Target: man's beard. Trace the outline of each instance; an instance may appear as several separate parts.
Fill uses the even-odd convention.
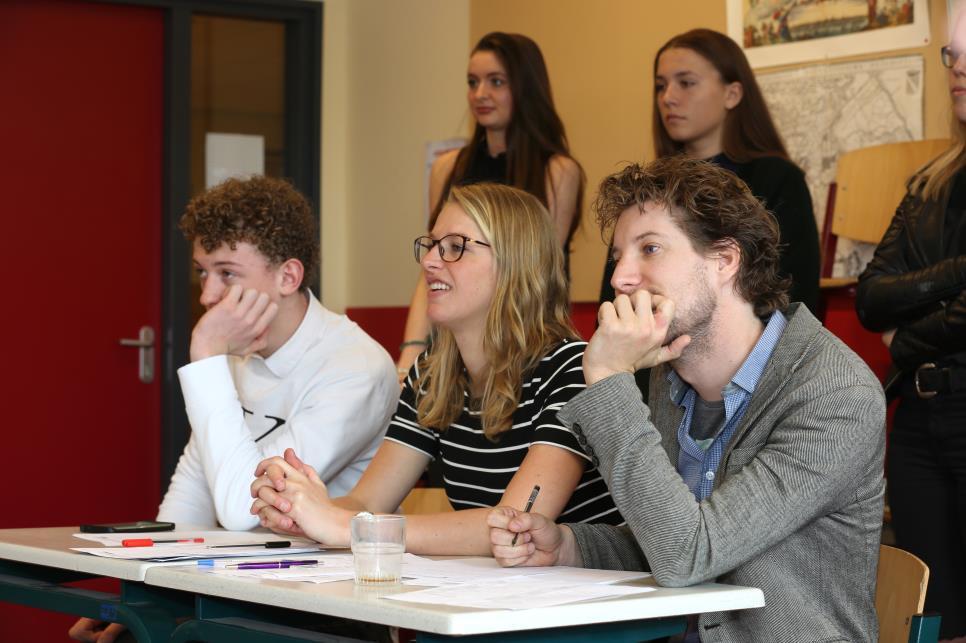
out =
[[[665,343],[670,343],[677,338],[683,335],[688,335],[691,341],[684,351],[688,355],[693,356],[709,351],[717,303],[717,296],[707,284],[706,270],[703,266],[698,272],[694,273],[684,288],[692,295],[690,305],[683,307],[677,306],[666,336]],[[673,301],[676,297],[671,293],[670,297]]]

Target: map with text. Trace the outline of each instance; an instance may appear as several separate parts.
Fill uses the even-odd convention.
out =
[[[834,180],[838,155],[850,150],[887,143],[923,139],[923,61],[920,55],[848,63],[816,65],[790,71],[758,74],[757,78],[776,124],[792,158],[804,171],[812,196],[816,219],[820,229],[824,220],[829,184]],[[833,276],[857,276],[871,257],[875,246],[839,239]]]

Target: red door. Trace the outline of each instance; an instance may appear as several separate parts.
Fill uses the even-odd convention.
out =
[[[162,10],[127,6],[70,1],[5,1],[0,4],[0,215],[3,225],[2,269],[5,283],[2,312],[3,357],[5,361],[3,449],[7,482],[0,528],[46,526],[153,518],[159,501],[160,351],[155,349],[155,381],[146,384],[138,379],[138,348],[121,347],[120,338],[137,338],[140,327],[147,326],[160,338],[161,282],[163,75],[164,27]],[[0,614],[0,640],[65,640],[66,618],[53,619],[39,611],[4,607]]]

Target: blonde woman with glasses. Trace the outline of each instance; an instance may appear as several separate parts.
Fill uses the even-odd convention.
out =
[[[428,554],[490,555],[487,508],[505,504],[523,509],[535,484],[542,488],[532,509],[566,521],[619,524],[623,522],[592,459],[584,453],[576,437],[557,420],[557,411],[585,387],[581,363],[586,344],[578,339],[570,320],[563,254],[547,210],[535,197],[519,189],[487,183],[453,188],[430,233],[415,240],[415,254],[423,269],[428,293],[428,313],[434,329],[431,348],[417,360],[405,381],[397,410],[382,444],[357,485],[345,497],[330,498],[322,481],[291,452],[261,462],[252,485],[253,507],[263,525],[283,533],[303,534],[330,545],[348,545],[350,518],[360,511],[394,512],[431,460],[440,457],[446,492],[456,512],[410,516],[407,526],[407,551]]]

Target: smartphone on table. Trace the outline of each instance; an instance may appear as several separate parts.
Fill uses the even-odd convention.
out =
[[[171,522],[153,521],[136,521],[136,522],[101,524],[83,524],[79,526],[82,533],[135,533],[154,532],[173,531],[175,528],[175,523]]]

